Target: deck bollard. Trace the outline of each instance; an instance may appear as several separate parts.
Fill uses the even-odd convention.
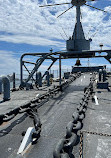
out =
[[[35,81],[36,85],[38,85],[40,87],[42,87],[42,76],[41,72],[37,72],[36,75],[36,83]]]
[[[41,72],[38,72],[38,81],[39,87],[42,87],[42,77]]]
[[[49,71],[46,71],[46,74],[47,86],[50,86],[50,78]]]
[[[103,82],[107,81],[106,80],[106,78],[107,74],[105,69],[103,69]]]
[[[4,92],[2,93],[4,93],[3,97],[3,101],[11,100],[10,99],[10,82],[8,77],[4,76],[3,75],[0,79],[0,83],[2,83],[0,87],[1,87],[3,83],[3,88]]]
[[[99,80],[101,83],[102,79],[102,69],[99,69]]]

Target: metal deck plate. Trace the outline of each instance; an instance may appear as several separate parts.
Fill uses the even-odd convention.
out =
[[[81,100],[83,96],[84,92],[83,93],[84,87],[88,85],[90,81],[90,75],[85,73],[85,78],[83,73],[83,75],[71,84],[70,85],[62,94],[59,94],[50,100],[38,109],[38,111],[42,124],[42,129],[41,136],[36,144],[31,147],[23,157],[30,158],[52,158],[53,156],[53,152],[54,148],[59,140],[61,138],[65,136],[66,128],[67,125],[70,120],[71,122],[73,112],[75,111]],[[111,109],[110,106],[110,92],[106,91],[106,90],[100,93],[99,89],[97,94],[99,102],[99,105],[94,105],[96,104],[91,101],[89,102],[88,109],[86,113],[86,117],[83,122],[84,126],[83,125],[83,130],[94,131],[105,133],[111,133],[110,130],[111,123],[110,116]],[[17,156],[16,154],[21,143],[22,138],[21,134],[24,130],[26,131],[28,127],[33,125],[32,119],[28,117],[21,123],[14,127],[13,128],[10,133],[2,137],[0,137],[0,152],[1,158],[16,158]],[[89,158],[89,157],[94,158],[101,158],[101,157],[105,158],[106,154],[110,157],[111,155],[110,156],[111,139],[107,137],[108,138],[93,135],[85,134],[84,135],[84,141],[83,151],[84,157]],[[79,157],[79,143],[78,146],[74,147],[73,154],[74,152],[75,158]],[[2,126],[1,128],[5,128],[5,125],[4,127]],[[17,119],[16,117],[15,120]]]

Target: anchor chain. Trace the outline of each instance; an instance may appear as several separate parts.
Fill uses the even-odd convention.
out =
[[[61,90],[60,86],[54,86],[54,88],[52,89],[48,89],[50,90],[46,93],[41,95],[36,98],[35,98],[19,107],[14,109],[9,112],[5,114],[1,114],[0,117],[0,125],[4,123],[5,122],[7,122],[14,118],[16,115],[27,112],[29,110],[35,108],[40,106],[38,105],[45,103],[45,99],[46,100],[52,96],[57,94],[57,93],[61,91]],[[81,75],[79,73],[76,75],[72,75],[66,82],[61,85],[62,87],[63,88],[72,82]]]
[[[73,147],[77,145],[78,133],[78,131],[82,129],[82,121],[85,117],[85,113],[87,109],[88,103],[88,101],[90,97],[93,93],[93,84],[95,80],[95,76],[94,76],[90,79],[90,83],[89,86],[84,89],[84,96],[81,101],[79,106],[77,107],[77,111],[73,113],[72,118],[74,119],[68,123],[66,129],[66,133],[65,137],[60,140],[56,146],[53,153],[53,157],[56,158],[62,158],[62,157],[66,158],[70,158],[72,157],[73,153],[72,154],[73,148]],[[80,141],[82,145],[82,143],[83,134],[80,135]],[[81,145],[80,152],[82,156],[82,146]],[[82,158],[81,156],[80,158]]]
[[[65,88],[72,82],[82,74],[78,73],[74,75],[71,75],[69,79],[60,86],[62,87],[58,86],[54,86],[54,88],[53,89],[49,89],[47,93],[41,95],[36,98],[35,98],[19,107],[14,109],[9,112],[5,114],[0,115],[0,125],[2,125],[2,124],[11,120],[15,118],[14,117],[18,115],[19,114],[25,113],[29,115],[33,120],[34,125],[36,130],[36,132],[37,133],[33,134],[33,137],[37,136],[36,137],[40,136],[41,129],[41,125],[39,117],[37,112],[37,108],[41,106],[46,102],[50,99],[49,98],[55,95],[59,92]],[[12,127],[5,129],[6,130],[1,130],[0,132],[0,136],[4,136],[4,135],[9,133],[12,129],[14,127],[10,128]],[[19,119],[12,124],[16,125],[21,122]]]

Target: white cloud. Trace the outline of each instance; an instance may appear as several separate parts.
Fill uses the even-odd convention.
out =
[[[39,8],[39,4],[35,1],[27,0],[28,1],[19,0],[13,1],[15,0],[4,0],[6,1],[2,1],[0,7],[0,23],[1,23],[0,27],[0,31],[9,32],[7,33],[12,33],[12,35],[2,35],[0,36],[0,40],[3,41],[18,43],[24,43],[38,45],[47,45],[45,44],[52,45],[50,44],[58,46],[59,42],[51,40],[52,38],[55,39],[61,39],[60,33],[59,35],[57,31],[54,27],[56,26],[52,24],[54,24],[56,20],[55,16],[52,15],[49,11],[49,9],[43,9]]]
[[[3,41],[11,42],[16,43],[24,43],[41,46],[50,45],[56,46],[61,48],[65,48],[65,44],[63,41],[59,41],[64,38],[67,39],[66,35],[64,33],[63,29],[64,29],[68,37],[71,36],[74,28],[75,18],[75,8],[72,9],[67,12],[59,18],[59,20],[56,18],[59,14],[66,10],[70,5],[64,5],[52,7],[40,8],[39,5],[47,4],[47,0],[43,0],[42,2],[39,0],[1,0],[0,5],[0,31],[3,31],[8,33],[12,33],[12,35],[8,35],[4,34],[5,35],[0,35],[0,40]],[[95,43],[99,42],[100,40],[103,41],[101,30],[104,31],[104,43],[106,44],[107,43],[105,40],[111,36],[111,32],[110,28],[111,24],[111,17],[107,22],[103,20],[106,15],[102,11],[93,10],[90,8],[85,6],[83,7],[82,8],[82,20],[85,32],[86,34],[92,25],[94,29],[90,31],[89,36],[95,33],[96,32],[96,28],[98,29],[98,33],[96,34],[96,38],[94,38],[95,42],[94,41],[92,45],[95,47]],[[108,6],[104,9],[107,10],[110,15],[111,12],[111,7],[109,6]],[[71,1],[61,0],[61,4],[63,2],[69,2]],[[54,0],[53,3],[59,3],[58,0]],[[60,33],[62,34],[63,38],[61,37]],[[109,41],[109,45],[110,43],[111,41]],[[100,2],[95,2],[98,3]]]
[[[18,59],[16,57],[15,59],[14,52],[12,52],[0,51],[0,75],[12,74],[13,72],[20,73],[19,71],[19,67],[20,63]]]
[[[64,49],[65,47],[65,43],[62,39],[68,39],[67,37],[71,36],[74,28],[74,25],[76,17],[76,12],[75,7],[74,7],[64,14],[58,19],[56,17],[71,6],[72,5],[64,5],[52,7],[40,8],[39,5],[47,4],[47,0],[43,0],[42,2],[39,0],[0,0],[0,41],[3,41],[17,43],[23,43],[42,46],[46,46],[57,47],[57,49]],[[93,41],[90,47],[94,50],[99,48],[99,43],[103,43],[104,45],[104,49],[111,49],[111,15],[110,17],[111,11],[111,7],[109,4],[108,6],[104,8],[108,13],[109,14],[104,14],[103,12],[95,10],[93,10],[90,8],[85,6],[81,8],[82,12],[82,20],[85,33],[88,38],[92,37]],[[2,52],[0,52],[0,74],[5,72],[7,71],[12,72],[13,67],[14,69],[18,64],[17,69],[13,70],[14,71],[19,71],[19,60],[18,60],[13,56],[13,52],[5,52],[1,55]],[[70,0],[61,0],[61,4],[63,2],[70,2]],[[60,3],[60,1],[56,0],[55,0],[51,2],[54,3]],[[63,63],[63,67],[67,67],[67,65]],[[99,2],[99,1],[95,3],[96,5],[101,2]],[[53,68],[56,69],[56,66]]]
[[[2,35],[0,36],[0,40],[3,41],[15,43],[22,43],[20,44],[25,43],[33,45],[46,46],[47,45],[48,46],[52,46],[64,48],[64,47],[63,43],[56,40],[51,40],[46,38],[38,37],[33,35],[33,36],[21,34],[17,34],[12,36],[9,35],[5,36],[7,35]]]

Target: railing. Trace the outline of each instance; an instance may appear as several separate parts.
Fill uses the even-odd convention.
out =
[[[14,73],[10,75],[7,75],[10,81],[10,88],[14,90],[15,89],[19,87],[20,85],[20,74]],[[56,70],[51,70],[50,69],[49,74],[52,74],[56,80],[56,78],[59,78],[59,70],[55,69]],[[71,72],[71,69],[63,69],[62,68],[61,73],[62,78],[64,76],[64,72]],[[26,75],[24,70],[24,81],[28,76],[27,72]],[[45,71],[40,71],[42,75],[44,75]],[[35,79],[36,79],[36,74],[32,77]],[[33,83],[34,83],[34,80],[29,81]],[[46,78],[43,78],[43,82],[45,79]]]

